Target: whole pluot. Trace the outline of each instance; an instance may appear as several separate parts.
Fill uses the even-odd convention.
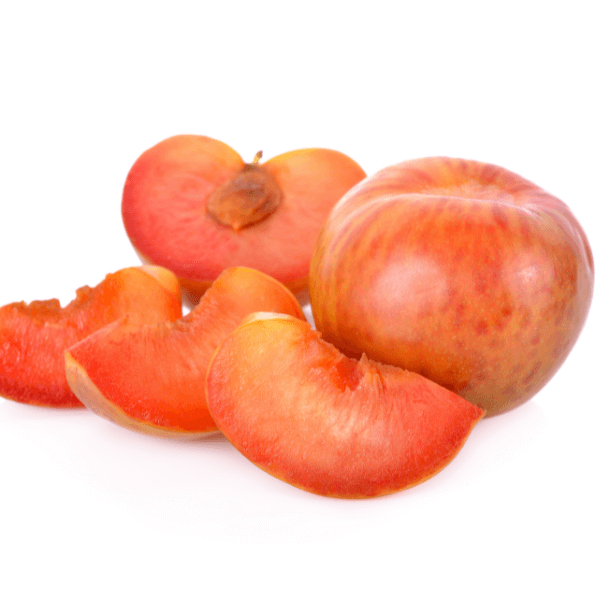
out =
[[[414,371],[453,391],[487,411],[487,417],[504,412],[524,403],[543,387],[557,371],[573,347],[584,325],[592,298],[594,271],[591,249],[583,229],[565,203],[520,176],[498,166],[462,159],[436,157],[411,160],[386,168],[353,187],[333,209],[320,234],[311,262],[310,293],[315,323],[326,339],[351,355],[365,353],[369,358]]]

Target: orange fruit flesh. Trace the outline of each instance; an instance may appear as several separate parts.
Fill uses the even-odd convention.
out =
[[[365,498],[396,492],[415,485],[435,475],[455,457],[484,411],[419,375],[362,358],[357,360],[346,357],[306,323],[289,317],[257,315],[248,319],[224,341],[210,363],[206,384],[208,406],[216,424],[238,450],[263,470],[297,487],[317,494],[345,498]]]
[[[201,365],[203,360],[208,361],[205,348],[194,335],[190,321],[140,326],[133,323],[126,317],[95,333],[65,352],[67,379],[72,390],[89,409],[112,421],[142,432],[169,433],[211,432],[217,429],[209,414],[198,401],[198,389],[202,390],[204,376]]]
[[[58,300],[36,301],[29,303],[19,302],[0,307],[0,394],[10,399],[29,404],[54,407],[82,407],[81,403],[70,390],[65,377],[64,364],[64,350],[91,333],[128,313],[140,322],[156,322],[181,318],[181,299],[177,280],[173,274],[161,267],[131,267],[109,275],[95,288],[84,286],[76,291],[76,298],[63,308]]]
[[[364,171],[350,158],[339,152],[323,149],[307,149],[282,154],[259,166],[274,177],[283,195],[281,205],[267,218],[237,231],[216,221],[205,209],[212,192],[232,179],[245,167],[240,155],[224,143],[201,136],[188,135],[169,138],[143,153],[130,170],[123,193],[122,214],[126,230],[133,245],[146,262],[165,266],[177,274],[183,286],[192,288],[190,296],[198,297],[225,268],[241,265],[253,268],[269,274],[296,292],[307,286],[310,259],[319,231],[330,210],[346,191],[365,177]]]
[[[190,313],[176,322],[142,326],[123,319],[101,330],[70,348],[66,353],[67,378],[73,390],[85,405],[99,414],[127,428],[157,435],[197,437],[217,429],[207,409],[204,390],[206,371],[210,358],[221,341],[249,314],[258,310],[278,311],[303,318],[301,307],[290,291],[274,279],[255,270],[240,267],[225,270]]]

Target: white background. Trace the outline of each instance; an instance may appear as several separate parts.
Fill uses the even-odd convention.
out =
[[[600,257],[599,188],[600,48],[594,2],[378,2],[260,2],[69,2],[8,2],[0,11],[0,303],[57,297],[66,304],[82,284],[97,285],[107,273],[138,262],[120,222],[120,196],[127,171],[141,152],[174,133],[205,134],[225,141],[250,161],[261,148],[267,157],[311,145],[338,149],[353,157],[369,173],[409,158],[442,154],[496,163],[521,174],[566,201],[586,229],[597,261]],[[598,598],[599,487],[598,301],[596,297],[585,329],[563,368],[533,400],[513,412],[479,423],[456,460],[438,476],[406,492],[368,501],[332,500],[302,492],[261,472],[220,437],[194,443],[161,440],[124,430],[88,412],[40,409],[0,399],[0,596],[12,599],[49,597],[57,591],[62,598],[245,597],[259,593],[264,598],[446,597],[458,594],[465,598]]]

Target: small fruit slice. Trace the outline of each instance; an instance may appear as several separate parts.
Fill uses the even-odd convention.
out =
[[[88,408],[122,426],[138,431],[169,437],[199,437],[218,430],[208,411],[205,398],[205,379],[208,363],[217,346],[249,314],[259,310],[276,311],[303,318],[302,309],[293,294],[284,286],[269,276],[249,268],[238,267],[225,270],[190,313],[177,322],[140,326],[127,318],[121,319],[71,347],[65,353],[67,379],[75,394]]]
[[[422,482],[438,473],[455,457],[484,411],[451,392],[417,374],[362,358],[358,360],[346,357],[305,322],[281,315],[256,314],[246,319],[222,344],[211,360],[206,381],[207,399],[210,412],[221,431],[246,458],[268,473],[299,488],[321,495],[345,498],[366,498],[396,492]]]
[[[174,274],[161,267],[145,266],[126,268],[109,275],[95,288],[84,286],[76,291],[76,298],[63,309],[57,299],[9,304],[0,308],[0,394],[9,399],[28,404],[53,407],[78,407],[82,406],[67,384],[64,367],[64,350],[96,330],[127,314],[131,314],[131,321],[151,323],[181,318],[181,296],[178,281]]]
[[[223,142],[200,135],[180,135],[166,139],[144,152],[131,168],[124,187],[122,203],[122,215],[126,231],[142,261],[167,267],[178,275],[187,301],[195,305],[202,294],[225,268],[243,265],[269,274],[297,293],[307,289],[310,260],[318,234],[330,210],[343,194],[366,176],[362,168],[347,156],[334,150],[315,148],[284,153],[259,165],[260,152],[252,163],[245,163],[237,152]]]

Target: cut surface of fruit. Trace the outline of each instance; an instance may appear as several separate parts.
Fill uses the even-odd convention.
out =
[[[297,487],[321,495],[345,498],[365,498],[396,492],[422,482],[439,472],[455,457],[484,411],[420,375],[371,361],[364,357],[359,360],[346,357],[305,322],[281,315],[256,314],[249,317],[221,344],[210,363],[206,381],[207,399],[211,415],[222,432],[243,455],[266,472]]]
[[[141,326],[123,318],[74,345],[65,352],[67,378],[73,391],[86,406],[100,415],[129,429],[169,437],[199,437],[218,430],[207,409],[205,397],[205,379],[207,366],[218,345],[247,315],[260,310],[275,311],[303,318],[302,309],[292,293],[273,278],[250,268],[238,267],[224,270],[190,314],[175,322]]]
[[[63,309],[57,299],[9,304],[0,308],[0,394],[9,399],[28,404],[53,407],[81,407],[82,405],[70,389],[65,378],[64,350],[93,332],[127,314],[136,322],[152,323],[181,318],[181,297],[178,281],[174,274],[161,267],[146,266],[126,268],[109,275],[95,288],[84,286],[76,291],[76,298]]]
[[[201,295],[224,269],[233,266],[247,266],[269,274],[297,293],[307,287],[311,254],[320,229],[330,210],[346,191],[365,177],[364,171],[352,159],[337,151],[315,148],[284,153],[259,165],[260,152],[252,163],[245,163],[237,152],[220,141],[197,135],[181,135],[166,139],[142,154],[130,170],[124,188],[122,206],[122,215],[126,231],[141,259],[147,263],[165,266],[177,274],[189,303],[196,304]]]

